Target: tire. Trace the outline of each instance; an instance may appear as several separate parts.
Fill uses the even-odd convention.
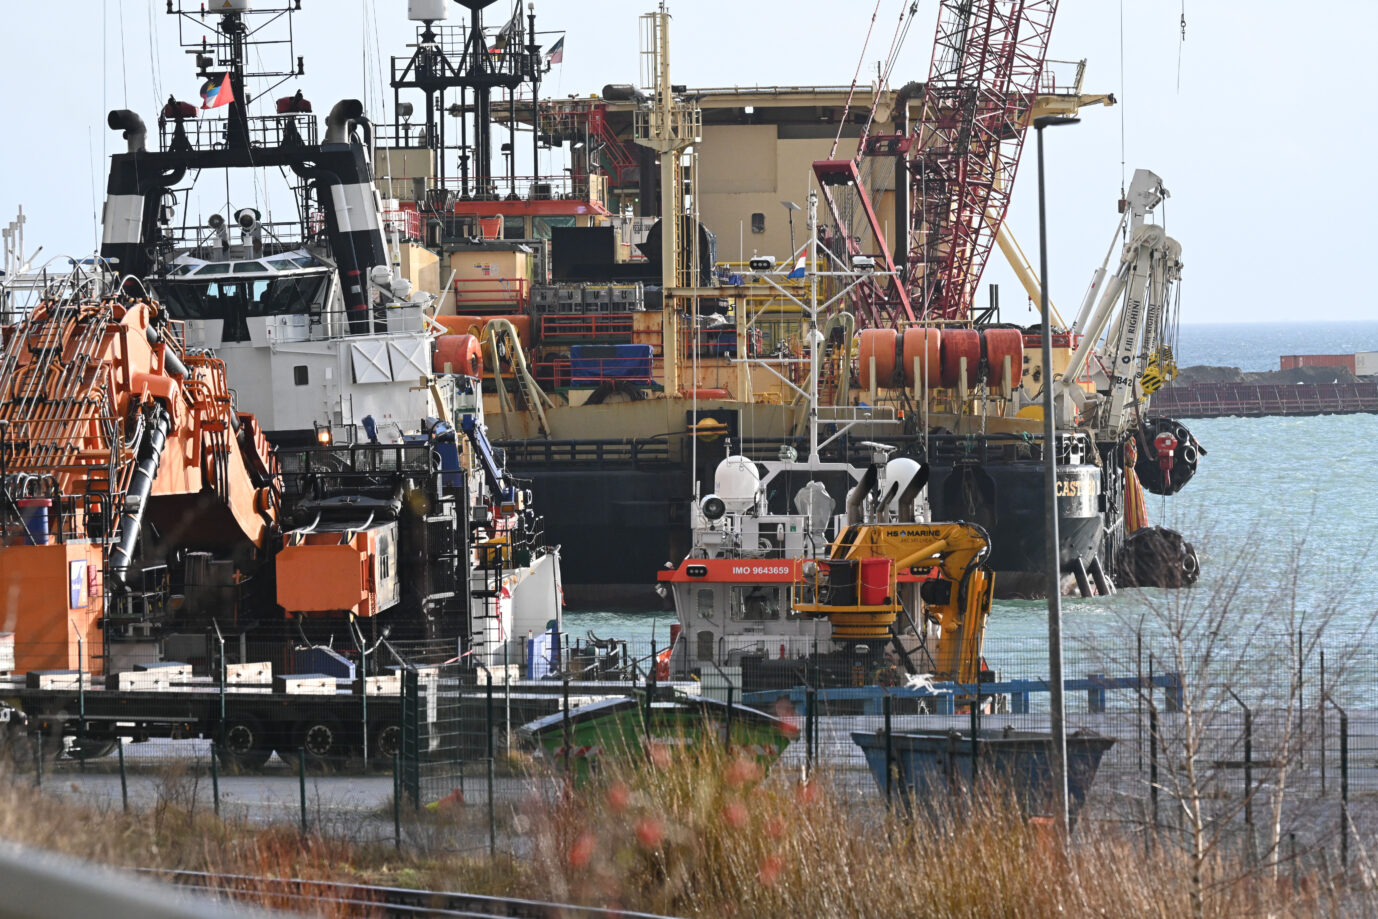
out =
[[[374,724],[371,728],[368,753],[370,762],[374,767],[382,769],[392,769],[395,755],[401,754],[402,731],[400,725],[394,721],[386,720]]]
[[[262,769],[272,755],[272,744],[262,723],[255,716],[245,714],[229,716],[224,725],[220,742],[216,744],[216,754],[222,764],[228,768],[243,771],[256,771]]]
[[[339,766],[347,748],[345,737],[338,721],[328,717],[314,717],[300,721],[290,733],[291,742],[286,750],[279,748],[278,753],[283,760],[298,768],[301,754],[305,753],[307,768],[314,771],[328,771]]]

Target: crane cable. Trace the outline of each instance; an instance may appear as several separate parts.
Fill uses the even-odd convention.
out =
[[[861,69],[865,60],[866,52],[873,33],[880,6],[882,0],[876,0],[876,5],[871,16],[865,41],[859,57],[858,63],[838,125],[838,129],[827,159],[834,159],[855,92]]]
[[[896,28],[888,54],[874,92],[868,118],[861,132],[856,158],[858,164],[862,155],[865,138],[869,135],[881,94],[889,84],[891,75],[897,63],[899,54],[918,8],[918,0],[905,0],[901,7]],[[906,10],[909,15],[906,19]]]

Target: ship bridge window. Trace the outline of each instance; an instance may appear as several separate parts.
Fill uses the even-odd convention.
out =
[[[715,590],[711,589],[702,589],[697,591],[696,598],[697,613],[699,617],[708,620],[714,619],[715,615]]]
[[[231,266],[226,263],[210,263],[201,267],[195,274],[204,275],[224,274],[229,273]]]
[[[158,293],[172,318],[180,320],[225,320],[221,338],[226,341],[249,341],[247,318],[260,316],[313,313],[321,311],[326,285],[326,275],[320,274],[285,277],[201,282],[182,281],[159,284]]]
[[[270,269],[261,262],[241,262],[235,264],[233,271],[237,274],[258,273],[265,273]]]
[[[734,621],[771,621],[780,619],[781,604],[781,591],[777,588],[758,586],[732,588],[731,616]]]

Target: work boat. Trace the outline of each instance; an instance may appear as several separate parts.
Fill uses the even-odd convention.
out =
[[[670,652],[670,677],[717,675],[748,690],[798,685],[897,682],[904,676],[940,671],[955,678],[966,672],[952,662],[967,658],[953,649],[959,639],[975,661],[990,605],[990,577],[979,570],[989,553],[989,538],[978,525],[929,523],[926,495],[928,467],[908,457],[892,457],[893,447],[869,441],[870,461],[866,466],[820,460],[820,419],[826,415],[832,441],[853,425],[876,420],[866,413],[818,407],[817,393],[819,360],[824,343],[817,319],[831,304],[819,300],[820,271],[807,275],[808,298],[794,298],[809,327],[808,390],[810,420],[807,457],[800,461],[791,445],[782,445],[779,459],[758,463],[742,455],[727,456],[715,469],[712,494],[695,498],[690,509],[692,546],[686,558],[660,572],[658,590],[672,597],[678,620]],[[924,593],[924,582],[944,579],[929,572],[950,562],[957,566],[951,591]],[[809,198],[810,248],[817,246],[817,193]],[[835,515],[834,490],[847,494],[845,514]],[[948,606],[964,612],[948,617],[936,611]]]
[[[373,125],[359,100],[344,99],[331,108],[321,137],[312,103],[300,91],[275,99],[249,92],[255,80],[275,87],[302,72],[301,60],[291,56],[292,6],[238,0],[208,14],[202,5],[179,1],[168,5],[203,81],[201,107],[171,96],[160,112],[155,136],[134,111],[111,111],[108,126],[123,133],[128,149],[111,157],[100,256],[123,290],[155,297],[190,353],[213,352],[232,382],[235,409],[253,414],[282,459],[289,482],[332,481],[331,475],[381,476],[399,471],[372,467],[381,446],[430,444],[441,456],[446,491],[461,500],[461,525],[425,537],[436,568],[454,568],[457,580],[425,597],[426,633],[476,664],[503,664],[507,642],[560,620],[559,551],[545,549],[530,490],[513,478],[489,439],[481,394],[484,359],[473,336],[447,334],[432,318],[437,298],[404,278],[403,263],[415,255],[393,223],[410,217],[386,212],[375,184]],[[234,190],[246,177],[253,180],[253,206],[228,205],[204,217],[191,214],[197,184]],[[295,221],[263,219],[270,192],[280,176],[287,178]],[[289,547],[328,538],[320,521],[306,514],[285,532]],[[336,530],[373,521],[365,508],[355,520],[335,506]],[[273,56],[285,50],[285,68],[272,73]],[[272,114],[250,114],[253,105],[272,104]]]

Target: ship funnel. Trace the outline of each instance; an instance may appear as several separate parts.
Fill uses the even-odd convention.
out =
[[[107,121],[109,127],[113,130],[123,131],[123,137],[128,143],[128,153],[134,153],[146,152],[147,128],[140,116],[131,110],[114,110],[109,113]]]
[[[324,143],[329,144],[343,144],[348,143],[351,126],[359,122],[363,117],[363,105],[359,100],[351,99],[346,99],[339,102],[333,107],[326,120],[327,129]]]

